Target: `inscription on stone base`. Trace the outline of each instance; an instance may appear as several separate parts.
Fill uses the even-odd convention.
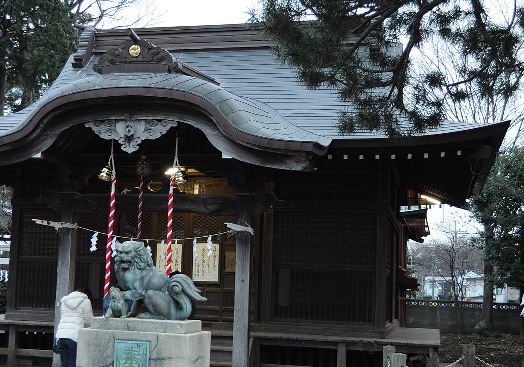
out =
[[[114,351],[114,367],[149,367],[149,342],[144,341],[122,340],[115,340]]]

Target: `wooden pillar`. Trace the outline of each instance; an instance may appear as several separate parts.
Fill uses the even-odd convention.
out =
[[[377,233],[376,243],[375,276],[374,325],[377,329],[385,333],[386,305],[386,294],[387,292],[386,287],[391,285],[386,285],[386,250],[385,246],[386,240],[384,235],[386,219],[384,212],[379,212],[377,215],[377,225],[376,229]]]
[[[272,287],[271,288],[272,280],[272,257],[273,235],[273,208],[269,211],[263,214],[263,220],[262,258],[261,287],[261,298],[260,302],[261,306],[261,321],[266,323],[270,322],[271,317]]]
[[[249,319],[250,283],[250,260],[251,256],[250,251],[251,235],[246,232],[237,232],[236,237],[236,255],[234,311],[233,334],[233,344],[232,367],[244,367],[248,366]],[[239,194],[240,200],[240,208],[237,223],[244,226],[247,224],[251,226],[252,216],[252,194]]]
[[[8,346],[7,363],[7,367],[16,367],[17,363],[16,362],[16,326],[14,325],[9,325]]]
[[[58,250],[57,273],[56,295],[55,300],[54,325],[54,335],[56,335],[57,328],[60,318],[60,302],[61,298],[68,294],[73,290],[74,284],[75,265],[76,253],[76,233],[71,229],[62,227],[59,231]],[[73,204],[71,195],[63,195],[61,198],[60,216],[62,222],[73,223]],[[53,353],[53,366],[59,366],[60,362],[57,355]]]
[[[405,367],[406,365],[406,361],[407,357],[406,354],[400,353],[394,353],[392,357],[392,362],[391,366],[394,367]]]
[[[391,284],[387,284],[386,269],[386,244],[388,239],[386,237],[387,212],[388,188],[388,166],[383,162],[377,161],[376,170],[377,189],[376,198],[378,210],[377,214],[375,254],[375,279],[374,310],[374,325],[376,329],[380,331],[383,337],[385,337],[386,305],[387,301],[386,297],[387,291],[387,287],[391,287]]]
[[[390,367],[392,366],[392,362],[393,356],[395,353],[395,347],[393,346],[384,346],[383,349],[383,367]]]
[[[439,367],[439,359],[438,355],[434,354],[429,357],[427,365],[429,367]]]
[[[346,367],[347,363],[346,359],[347,349],[346,343],[342,342],[339,342],[337,346],[337,367]]]
[[[475,346],[470,344],[465,344],[467,345],[463,345],[463,354],[464,356],[463,367],[474,367],[475,365]]]

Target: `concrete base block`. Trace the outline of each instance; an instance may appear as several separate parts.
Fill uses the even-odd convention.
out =
[[[131,318],[127,319],[118,319],[114,318],[106,319],[101,317],[94,319],[91,327],[80,330],[77,355],[77,367],[117,367],[124,366],[157,367],[208,367],[210,363],[210,355],[211,333],[206,331],[201,331],[201,322],[197,320],[176,321],[160,320],[147,320]],[[115,362],[115,344],[118,349]],[[148,357],[145,357],[145,348],[148,352]]]

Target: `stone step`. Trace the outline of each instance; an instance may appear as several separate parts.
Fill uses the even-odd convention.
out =
[[[218,336],[212,335],[211,342],[212,345],[229,346],[233,347],[232,346],[233,344],[233,340],[231,336]]]
[[[211,351],[227,351],[232,352],[232,346],[224,345],[216,345],[212,344],[211,347]]]
[[[232,367],[232,362],[217,362],[211,361],[210,366],[211,367]]]
[[[213,362],[226,362],[231,363],[232,359],[232,351],[230,348],[224,347],[215,347],[211,346],[211,351],[210,360]]]
[[[233,344],[232,337],[228,335],[212,335],[211,344],[211,354],[210,358],[211,362],[211,366],[232,366],[232,356]]]

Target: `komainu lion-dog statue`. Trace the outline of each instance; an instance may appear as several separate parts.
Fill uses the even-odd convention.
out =
[[[115,269],[118,285],[124,290],[123,294],[125,298],[133,300],[133,304],[127,317],[174,320],[186,320],[192,312],[192,301],[206,301],[207,299],[200,295],[200,291],[189,277],[183,274],[179,274],[169,277],[155,267],[150,255],[143,242],[133,241],[126,241],[122,243],[116,243]]]

